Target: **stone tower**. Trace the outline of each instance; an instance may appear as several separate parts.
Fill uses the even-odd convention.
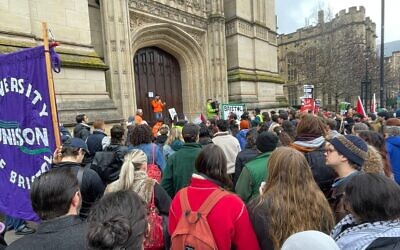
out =
[[[167,108],[174,108],[183,113],[190,119],[197,118],[204,111],[207,98],[217,99],[221,103],[245,103],[248,109],[277,107],[281,103],[283,94],[282,81],[277,72],[277,39],[274,0],[75,0],[50,3],[46,0],[18,0],[0,4],[0,53],[6,53],[41,44],[40,21],[46,21],[61,46],[56,49],[61,56],[62,66],[61,73],[54,76],[59,115],[61,122],[68,126],[74,125],[76,114],[85,113],[92,119],[101,118],[108,123],[117,123],[131,115],[139,108],[144,110],[149,119],[153,119],[150,103],[154,94],[160,94],[167,102]]]
[[[286,99],[283,96],[283,81],[278,75],[277,52],[277,41],[275,7],[275,0],[225,0],[226,38],[229,97],[230,102],[245,103],[247,107],[251,109],[256,107],[265,108],[272,108],[284,104]]]

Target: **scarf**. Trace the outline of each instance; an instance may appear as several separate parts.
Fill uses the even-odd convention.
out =
[[[302,152],[309,152],[313,151],[318,148],[322,146],[325,141],[325,138],[322,136],[319,137],[313,139],[311,138],[306,138],[310,140],[308,140],[307,141],[305,137],[297,137],[295,142],[293,142],[290,146]]]
[[[214,137],[220,136],[229,135],[229,131],[224,131],[226,132],[218,132],[214,134]]]
[[[349,214],[342,219],[334,228],[331,233],[331,237],[334,238],[340,249],[347,249],[351,250],[364,249],[367,247],[375,240],[382,237],[400,237],[400,221],[399,219],[387,221],[379,221],[371,223],[367,222],[361,224],[357,222],[353,215]]]
[[[154,180],[150,179],[145,171],[135,171],[134,176],[134,180],[132,184],[131,185],[131,189],[139,195],[146,203],[147,204],[151,201],[154,188],[155,182]]]

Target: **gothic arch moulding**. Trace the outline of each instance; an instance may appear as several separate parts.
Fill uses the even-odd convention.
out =
[[[207,77],[205,67],[205,57],[201,48],[194,38],[180,28],[172,24],[166,23],[152,24],[139,27],[139,28],[132,30],[131,37],[132,57],[134,56],[137,50],[146,47],[155,46],[166,51],[174,56],[178,60],[181,70],[182,93],[184,114],[192,118],[198,115],[203,111],[205,103],[205,95],[207,88]]]

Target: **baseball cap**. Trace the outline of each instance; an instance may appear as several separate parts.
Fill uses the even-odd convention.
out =
[[[63,145],[63,147],[79,148],[85,150],[88,154],[89,152],[87,145],[82,139],[78,138],[70,138],[70,139],[66,141]]]

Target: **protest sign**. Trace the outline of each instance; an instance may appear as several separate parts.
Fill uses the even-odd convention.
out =
[[[176,108],[170,108],[169,110],[168,108],[169,115],[170,113],[171,120],[173,120],[177,114],[176,110],[174,109]]]
[[[45,50],[44,46],[40,46],[5,55],[0,55],[0,182],[0,211],[7,215],[28,220],[37,220],[37,215],[32,211],[29,195],[29,191],[35,178],[39,176],[50,168],[52,159],[52,153],[56,147],[54,123],[52,114],[57,114],[51,108],[52,104],[49,91],[48,74],[46,69]],[[55,56],[55,52],[50,48],[50,53]]]
[[[314,111],[315,105],[313,98],[303,98],[302,101],[301,112],[309,111],[310,110]]]
[[[244,113],[245,109],[245,105],[243,104],[223,104],[221,105],[222,109],[222,119],[228,119],[229,114],[232,112],[236,114],[239,120],[241,116]]]

